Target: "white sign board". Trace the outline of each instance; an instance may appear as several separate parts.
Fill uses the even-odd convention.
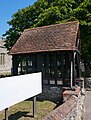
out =
[[[36,94],[40,94],[42,91],[42,80],[41,73],[32,73],[34,74],[30,74],[17,76],[2,78],[0,80],[0,111],[9,107],[20,102],[32,97],[38,95]]]

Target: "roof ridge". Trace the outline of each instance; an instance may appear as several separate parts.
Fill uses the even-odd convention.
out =
[[[32,30],[40,29],[47,28],[54,26],[65,25],[65,24],[78,23],[79,25],[79,21],[77,20],[73,21],[70,21],[63,23],[58,24],[54,24],[43,26],[32,28],[25,29],[24,32],[26,32]]]

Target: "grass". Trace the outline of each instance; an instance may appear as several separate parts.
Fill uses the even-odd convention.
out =
[[[34,119],[33,116],[32,112],[33,114],[32,109],[32,101],[31,100],[27,100],[27,101],[22,102],[13,106],[8,109],[9,120],[40,120],[44,117],[56,107],[56,103],[54,103],[50,101],[44,101],[46,100],[42,101],[37,101],[36,104],[36,114]],[[0,112],[0,120],[5,120],[5,118],[4,111]]]

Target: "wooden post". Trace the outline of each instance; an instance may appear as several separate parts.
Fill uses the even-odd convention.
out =
[[[33,117],[35,117],[36,111],[36,97],[33,97]]]
[[[81,77],[81,73],[80,66],[80,56],[77,52],[77,70],[78,76],[76,77]]]
[[[54,75],[55,83],[57,86],[57,57],[55,52],[54,54]]]
[[[73,83],[73,62],[71,60],[71,77],[70,86],[72,89]]]
[[[64,65],[64,52],[61,52],[61,64],[62,70],[61,68],[62,73],[62,77],[63,85],[64,87],[66,83],[65,82],[65,73],[64,68],[65,70]]]
[[[6,108],[5,111],[5,120],[8,120],[8,108]]]
[[[42,69],[41,60],[41,54],[39,53],[37,53],[37,70],[39,73]]]
[[[43,65],[42,57],[42,53],[37,53],[37,72],[43,72],[43,68],[42,63]],[[42,79],[42,87],[43,85],[43,77]]]
[[[74,58],[75,54],[73,50],[71,60],[71,76],[70,87],[73,88],[71,87],[75,85],[74,74],[74,67],[75,63],[73,62],[75,62]]]
[[[12,64],[13,72],[12,70],[13,74],[12,72],[13,75],[18,75],[18,67],[19,61],[18,60],[18,56],[14,55],[13,54],[12,60]]]
[[[28,59],[26,55],[26,75],[28,72]]]
[[[47,67],[47,75],[48,85],[50,85],[50,79],[49,66],[49,54],[47,52],[47,61],[46,59]]]
[[[37,69],[37,65],[36,67],[37,63],[36,54],[32,54],[32,68],[33,72],[34,72],[38,71],[35,69]]]
[[[21,57],[20,68],[20,73],[21,75],[23,71],[22,70],[22,59]]]
[[[75,76],[76,74],[75,71],[76,73],[75,68],[75,56],[76,54],[73,50],[73,86],[75,86]]]

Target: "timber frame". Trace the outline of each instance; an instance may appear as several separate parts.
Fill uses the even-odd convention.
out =
[[[80,71],[79,66],[80,62],[79,59],[80,55],[77,53],[73,51],[56,51],[58,52],[53,52],[37,53],[28,54],[18,55],[13,55],[13,75],[23,74],[27,74],[31,73],[40,72],[40,70],[43,74],[43,84],[42,82],[43,86],[45,84],[51,86],[56,86],[60,85],[65,86],[69,86],[71,87],[75,85],[75,78],[81,77],[80,76]],[[71,80],[72,78],[72,82]]]
[[[55,48],[55,42],[54,45],[55,49],[50,49],[53,47],[51,42],[51,47],[49,49],[48,47],[49,43],[46,47],[46,43],[45,45],[40,45],[43,42],[40,42],[39,47],[41,46],[41,50],[37,48],[35,48],[37,49],[32,51],[32,48],[31,51],[28,45],[30,45],[30,43],[25,45],[24,43],[23,43],[25,39],[27,43],[31,37],[31,35],[29,39],[29,34],[34,34],[30,32],[32,32],[36,30],[39,31],[41,30],[50,29],[48,27],[38,28],[30,30],[24,31],[25,32],[21,35],[19,39],[13,47],[10,52],[10,54],[12,54],[12,65],[13,70],[12,71],[13,75],[30,74],[28,73],[42,72],[42,79],[43,77],[42,83],[43,85],[54,86],[71,86],[69,87],[75,86],[75,79],[80,77],[80,39],[79,26],[77,29],[75,36],[70,42],[70,38],[72,38],[67,35],[70,35],[70,36],[74,35],[74,30],[72,33],[68,34],[67,33],[68,32],[69,32],[74,28],[72,28],[68,31],[69,28],[67,28],[66,32],[65,34],[67,34],[66,40],[67,39],[69,39],[70,43],[71,44],[64,42],[62,48],[60,47],[56,49],[57,45]],[[77,24],[77,26],[78,26],[78,22],[77,21],[75,22],[64,24],[65,25],[63,26],[72,24],[72,25]],[[36,41],[38,38],[39,37],[35,38],[35,37],[31,40],[35,39]],[[43,48],[44,46],[46,49],[47,50],[42,50]],[[60,42],[60,46],[62,43],[62,39]],[[20,46],[22,42],[24,46]],[[45,33],[46,36],[49,33]],[[50,26],[50,28],[53,27],[55,26]],[[59,45],[59,40],[57,44],[58,45]],[[22,36],[24,36],[23,34],[25,34],[25,37]],[[72,41],[73,39],[74,41],[74,42]],[[62,30],[61,32],[60,35],[62,32]],[[73,44],[75,45],[70,45]],[[35,44],[34,46],[36,47]],[[57,27],[59,27],[58,25]],[[44,32],[43,30],[42,32]],[[64,32],[63,30],[63,34]],[[27,39],[26,37],[27,35]],[[64,45],[64,49],[63,47]],[[25,46],[25,50],[24,48]],[[65,28],[66,30],[66,27]],[[31,33],[28,33],[29,32]],[[41,38],[42,40],[42,37]],[[48,40],[47,41],[48,43]],[[48,48],[48,51],[47,49]]]

